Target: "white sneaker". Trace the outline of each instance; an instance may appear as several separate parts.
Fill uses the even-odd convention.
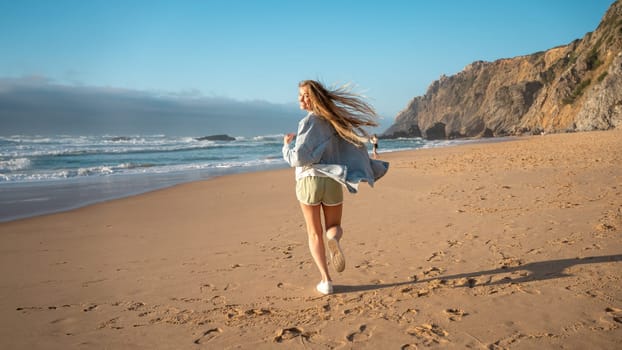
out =
[[[316,290],[319,292],[324,295],[332,294],[333,292],[333,286],[331,281],[321,281],[318,285],[317,283]]]

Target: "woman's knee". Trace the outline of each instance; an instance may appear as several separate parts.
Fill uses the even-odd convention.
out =
[[[326,231],[327,237],[340,239],[343,233],[343,229],[342,229],[341,225],[334,225],[326,229]]]
[[[338,225],[333,225],[327,228],[326,232],[333,231],[342,232],[342,228],[341,225],[337,224]]]

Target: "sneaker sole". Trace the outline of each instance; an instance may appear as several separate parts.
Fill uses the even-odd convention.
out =
[[[346,262],[345,263],[345,258],[340,246],[337,240],[333,239],[329,239],[327,243],[329,251],[331,255],[332,264],[337,272],[341,272],[344,271]]]

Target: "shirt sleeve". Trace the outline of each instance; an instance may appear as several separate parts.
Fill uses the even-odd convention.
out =
[[[304,166],[318,163],[330,139],[330,134],[327,134],[319,123],[315,118],[305,118],[299,125],[294,147],[290,149],[290,145],[284,145],[282,149],[283,159],[292,167]]]

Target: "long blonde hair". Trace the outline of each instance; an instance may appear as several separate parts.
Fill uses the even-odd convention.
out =
[[[375,120],[377,114],[373,107],[364,101],[361,96],[351,92],[350,86],[346,85],[330,90],[325,88],[320,82],[312,80],[306,80],[299,83],[299,87],[307,87],[311,104],[312,112],[330,122],[340,136],[347,141],[359,146],[363,146],[369,139],[369,134],[365,131],[364,127],[374,127],[379,125]]]

